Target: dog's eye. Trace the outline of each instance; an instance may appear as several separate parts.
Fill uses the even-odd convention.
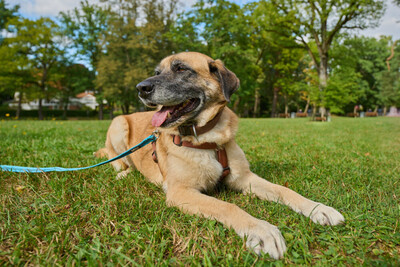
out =
[[[156,75],[154,76],[160,75],[161,72],[159,71],[155,71],[154,75]]]
[[[176,68],[176,72],[183,72],[187,70],[181,66],[177,66]]]

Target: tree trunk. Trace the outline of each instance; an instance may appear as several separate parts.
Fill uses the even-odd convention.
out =
[[[42,104],[42,100],[44,99],[40,98],[39,97],[39,101],[38,112],[39,120],[43,120],[43,115]]]
[[[255,93],[255,97],[253,113],[253,118],[254,118],[258,117],[259,113],[260,98],[259,89],[256,89]]]
[[[64,104],[63,112],[62,119],[66,120],[67,118],[67,113],[68,105],[68,101],[65,101]]]
[[[48,71],[47,66],[45,63],[43,66],[43,71],[41,80],[40,85],[41,90],[41,94],[45,95],[46,89],[46,83]],[[39,106],[38,110],[39,116],[39,120],[43,120],[44,116],[43,118],[42,101],[42,95],[39,99]]]
[[[129,103],[127,103],[123,106],[125,106],[125,109],[124,114],[129,114],[130,108],[130,107]]]
[[[271,112],[271,118],[277,117],[276,116],[276,110],[278,97],[278,93],[280,89],[278,87],[274,87],[273,92],[273,98]]]
[[[320,54],[321,59],[319,69],[319,80],[320,100],[320,109],[321,117],[324,118],[325,116],[326,110],[324,102],[324,96],[325,90],[327,86],[328,74],[327,70],[328,64],[328,58],[327,53],[321,53],[321,56]]]
[[[310,95],[308,95],[307,102],[305,108],[303,112],[308,114],[308,112],[310,101]]]
[[[113,107],[114,107],[113,103],[109,102],[110,104],[109,116],[111,121],[114,117],[113,113],[114,109]]]
[[[396,45],[398,40],[397,40],[392,44],[391,48],[391,52],[390,56],[386,59],[387,68],[390,73],[391,68],[390,67],[390,61],[394,56],[394,49]]]
[[[249,117],[249,113],[248,104],[247,101],[244,106],[243,115],[245,117]]]
[[[103,103],[102,100],[99,104],[99,115],[98,113],[99,117],[99,120],[103,120],[103,114],[104,106],[103,108]]]
[[[288,116],[288,101],[287,96],[284,96],[285,109],[284,114],[285,112],[285,118],[289,117]]]
[[[317,108],[316,105],[313,105],[312,114],[313,119],[315,117]]]
[[[19,119],[20,117],[22,106],[22,92],[19,92],[19,96],[17,109],[16,114],[16,118]]]
[[[238,110],[239,105],[240,101],[240,97],[238,96],[233,105],[233,111],[237,114],[239,113]]]

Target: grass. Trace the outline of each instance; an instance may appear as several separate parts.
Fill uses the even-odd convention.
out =
[[[235,232],[214,221],[184,214],[174,208],[167,208],[162,190],[146,181],[137,171],[132,173],[124,180],[115,180],[115,173],[110,165],[79,172],[36,174],[17,174],[0,172],[0,265],[225,265],[230,266],[281,265],[400,265],[400,181],[400,118],[335,118],[329,123],[313,122],[303,119],[241,119],[237,141],[246,153],[254,172],[275,183],[285,185],[307,197],[334,207],[344,214],[347,223],[334,227],[320,226],[282,205],[262,201],[256,198],[224,190],[215,193],[216,197],[236,204],[251,214],[278,226],[286,239],[288,250],[283,260],[273,261],[266,255],[259,257],[247,250]],[[71,167],[92,165],[98,162],[91,154],[103,145],[109,121],[8,121],[0,121],[0,164],[27,166],[52,166]]]

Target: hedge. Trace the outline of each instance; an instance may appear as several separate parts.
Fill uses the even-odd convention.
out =
[[[67,117],[73,117],[86,118],[90,119],[95,118],[98,116],[98,111],[92,110],[67,110]],[[63,116],[64,111],[62,110],[52,110],[44,108],[43,109],[43,114],[44,118],[60,118],[60,120]],[[0,106],[0,118],[6,118],[6,117],[12,118],[16,116],[16,109],[8,108],[10,107]],[[38,110],[21,110],[20,117],[21,118],[38,118]],[[107,110],[105,110],[104,115],[108,117]],[[6,116],[6,114],[10,115]]]

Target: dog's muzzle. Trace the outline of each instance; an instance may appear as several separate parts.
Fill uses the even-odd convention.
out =
[[[136,87],[139,93],[139,96],[143,98],[145,98],[152,94],[154,90],[154,83],[150,82],[152,81],[145,80],[141,82],[140,82]]]

